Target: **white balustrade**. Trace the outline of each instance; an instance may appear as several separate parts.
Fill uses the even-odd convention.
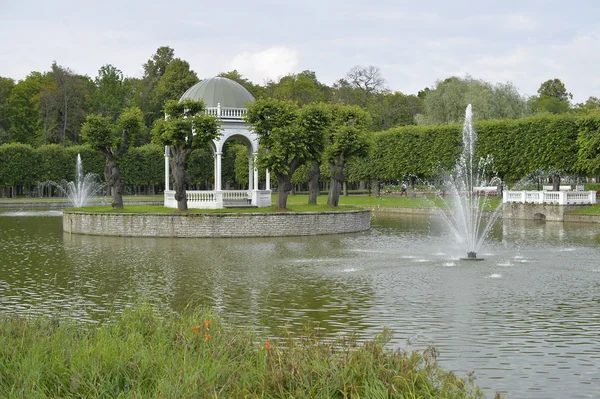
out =
[[[216,116],[221,118],[230,119],[237,119],[242,120],[244,116],[247,112],[246,108],[223,107],[217,106],[219,107],[207,107],[204,112],[209,115]]]
[[[546,204],[569,205],[579,205],[596,204],[596,191],[503,191],[503,203],[523,203]]]
[[[223,208],[223,202],[232,201],[243,201],[259,207],[266,207],[271,205],[271,190],[239,190],[209,191],[205,191],[187,190],[186,195],[188,204],[188,208],[205,209],[216,209]],[[177,203],[174,190],[164,191],[165,206],[171,208],[177,208]],[[254,195],[256,192],[257,196]]]
[[[250,196],[250,192],[247,190],[226,190],[228,191],[223,191],[223,198],[226,200],[240,200],[252,198]]]

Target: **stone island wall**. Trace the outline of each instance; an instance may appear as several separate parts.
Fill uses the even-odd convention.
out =
[[[358,210],[356,211],[322,212],[311,212],[251,213],[153,214],[101,213],[68,211],[63,213],[63,230],[69,233],[95,235],[155,237],[247,237],[292,236],[334,234],[365,231],[370,229],[370,210]]]

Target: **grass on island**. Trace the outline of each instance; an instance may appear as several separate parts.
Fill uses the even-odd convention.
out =
[[[339,201],[339,205],[350,205],[362,207],[397,207],[428,208],[437,207],[446,208],[445,201],[451,202],[451,199],[442,199],[436,195],[428,195],[418,194],[414,199],[408,196],[390,195],[382,195],[378,197],[365,195],[358,195],[340,196]],[[486,201],[485,210],[495,210],[501,202],[501,198],[497,197],[480,198]],[[288,204],[307,203],[308,199],[308,195],[292,195],[288,197]],[[318,204],[325,204],[327,201],[327,196],[320,196],[316,198]]]
[[[446,207],[443,200],[435,196],[427,197],[422,195],[412,198],[406,196],[384,195],[378,197],[363,195],[340,196],[338,207],[331,207],[327,205],[327,196],[323,195],[318,196],[316,205],[308,205],[308,195],[289,195],[287,203],[287,208],[283,210],[277,210],[275,205],[263,208],[230,208],[210,210],[206,209],[189,209],[187,213],[268,213],[285,211],[296,212],[318,212],[352,210],[358,210],[363,208],[384,207],[404,207],[417,208]],[[176,209],[153,205],[129,205],[124,200],[124,210],[114,210],[110,205],[100,206],[90,206],[79,208],[69,208],[68,211],[123,213],[179,213]],[[501,198],[487,197],[485,210],[495,210],[501,202]],[[276,204],[277,196],[273,194],[272,203]]]
[[[391,333],[385,330],[372,341],[362,342],[350,336],[327,340],[321,336],[318,329],[307,329],[300,337],[283,332],[276,338],[259,336],[246,328],[231,328],[209,311],[189,309],[181,314],[153,309],[148,305],[142,305],[108,316],[109,321],[96,325],[81,324],[63,317],[23,317],[0,314],[0,397],[5,398],[118,398],[389,398],[483,398],[483,393],[473,382],[473,376],[463,379],[439,367],[436,361],[437,350],[433,347],[421,352],[409,352],[387,348]]]

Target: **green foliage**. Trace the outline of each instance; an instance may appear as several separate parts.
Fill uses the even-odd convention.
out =
[[[65,180],[71,181],[75,181],[75,167],[77,155],[80,154],[82,161],[84,174],[93,173],[99,176],[103,176],[104,171],[106,164],[106,160],[102,152],[100,152],[88,145],[79,145],[66,147],[64,149],[66,155],[66,166],[69,171],[68,177]]]
[[[198,185],[208,188],[208,184],[214,184],[214,158],[212,152],[209,148],[198,148],[191,152],[188,159],[188,167],[187,171],[191,184]]]
[[[69,160],[67,151],[64,148],[57,144],[47,144],[39,147],[35,149],[37,159],[39,160],[39,165],[36,177],[37,181],[40,182],[51,181],[58,182],[64,179],[67,180],[73,180],[75,164],[75,158]]]
[[[594,116],[587,116],[577,120],[578,134],[577,140],[578,152],[577,161],[575,167],[576,170],[585,175],[600,175],[600,115],[596,115]]]
[[[3,162],[0,162],[0,186],[4,186],[31,185],[36,184],[37,166],[39,162],[37,154],[29,144],[14,143],[0,145],[0,158]]]
[[[8,117],[9,117],[8,110],[8,101],[11,93],[15,85],[14,80],[9,78],[0,77],[0,145],[8,141],[8,133],[10,125]]]
[[[95,149],[104,153],[109,158],[120,158],[127,150],[131,141],[134,141],[136,136],[140,134],[143,130],[143,116],[139,108],[127,108],[121,114],[116,122],[109,117],[94,114],[88,115],[82,129],[82,135],[85,142]]]
[[[98,76],[94,80],[95,89],[92,95],[92,112],[109,117],[113,120],[116,120],[128,103],[132,91],[132,87],[125,84],[125,80],[122,71],[111,65],[110,63],[101,67],[98,72]]]
[[[38,115],[37,101],[39,101],[39,95],[42,88],[45,83],[45,79],[44,75],[38,72],[31,72],[25,79],[18,82],[11,91],[6,104],[6,113],[9,127],[7,141],[34,144],[36,140],[35,136],[40,126],[40,121]]]
[[[178,100],[185,92],[188,89],[200,81],[199,80],[195,72],[191,70],[188,62],[180,59],[176,58],[167,65],[165,72],[160,78],[156,87],[156,95],[160,103],[163,103],[168,100]]]
[[[330,89],[324,84],[318,81],[316,75],[313,71],[306,70],[298,74],[291,74],[280,78],[277,82],[271,81],[267,82],[265,89],[267,96],[281,100],[288,100],[293,101],[302,106],[308,104],[318,102],[326,102],[331,96]]]
[[[123,173],[123,180],[129,184],[136,185],[156,185],[164,183],[164,148],[155,144],[149,144],[139,147],[133,147],[126,153],[121,162],[121,166]]]
[[[528,105],[524,97],[518,94],[516,88],[509,83],[505,84],[499,84],[494,86],[489,83],[469,77],[464,78],[452,77],[441,81],[437,81],[435,87],[428,91],[424,99],[424,114],[417,118],[420,125],[456,124],[464,120],[465,110],[468,104],[472,104],[474,116],[474,120],[486,120],[507,118],[512,119],[520,118],[529,114]]]
[[[550,79],[550,80],[543,82],[538,90],[538,96],[534,96],[530,100],[532,110],[536,113],[541,113],[562,114],[570,111],[570,99],[572,99],[572,94],[567,91],[563,82],[558,79]]]
[[[275,338],[261,337],[246,329],[232,328],[208,310],[187,310],[174,316],[172,311],[158,310],[142,305],[111,316],[112,321],[95,326],[85,325],[61,318],[23,318],[16,316],[3,316],[0,320],[0,367],[3,371],[0,381],[0,397],[156,398],[205,398],[212,397],[235,398],[253,397],[276,398],[374,398],[378,397],[429,398],[483,398],[483,393],[469,380],[464,380],[442,369],[436,361],[437,349],[429,348],[421,352],[407,352],[386,347],[393,335],[386,329],[371,340],[363,341],[349,335],[332,341],[327,340],[316,330],[307,325],[301,338],[282,330]]]
[[[205,146],[219,135],[220,123],[216,117],[204,114],[204,104],[200,101],[185,100],[181,102],[170,100],[165,105],[164,110],[165,114],[169,116],[165,119],[160,119],[156,121],[153,131],[155,141],[162,145],[177,146],[184,148],[195,149]]]
[[[345,160],[350,159],[355,156],[364,156],[368,153],[370,143],[366,135],[367,130],[371,125],[371,118],[369,114],[361,108],[356,106],[348,106],[334,105],[330,107],[332,114],[332,125],[326,135],[326,142],[325,159],[329,162],[335,162],[342,158]]]

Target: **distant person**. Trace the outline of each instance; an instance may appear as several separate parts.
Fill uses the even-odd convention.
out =
[[[399,195],[403,196],[401,195],[406,195],[407,197],[407,187],[406,183],[402,183],[401,188],[401,194]]]

